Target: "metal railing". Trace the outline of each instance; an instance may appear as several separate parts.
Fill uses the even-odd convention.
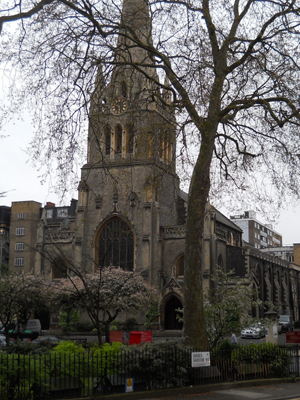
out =
[[[137,348],[130,347],[117,351],[106,352],[100,349],[93,352],[86,350],[76,354],[64,354],[52,352],[38,355],[27,354],[12,354],[0,353],[0,399],[5,400],[35,400],[71,398],[124,392],[126,379],[133,379],[133,391],[141,391],[199,385],[206,383],[214,383],[272,377],[299,376],[299,347],[261,346],[240,346],[218,349],[210,351],[210,366],[195,368],[191,366],[192,349],[181,346],[158,348],[145,347]]]

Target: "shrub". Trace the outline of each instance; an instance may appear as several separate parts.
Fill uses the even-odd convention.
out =
[[[63,341],[56,345],[54,349],[53,348],[53,352],[63,354],[72,354],[85,353],[85,351],[82,345],[80,344],[75,343],[71,341],[67,341],[63,340]]]
[[[111,331],[115,331],[119,330],[120,322],[116,320],[114,321],[110,324],[109,330],[110,329]]]
[[[77,322],[75,326],[75,331],[78,332],[92,332],[94,328],[93,324],[90,322]]]
[[[126,320],[123,325],[123,329],[126,331],[132,331],[134,329],[137,324],[137,320],[133,317],[127,319]]]
[[[72,310],[69,315],[67,312],[62,312],[60,315],[60,321],[58,325],[62,330],[64,332],[72,332],[76,331],[76,326],[79,320],[79,314],[77,310]]]
[[[236,347],[232,353],[231,357],[233,362],[237,364],[263,364],[267,370],[269,376],[289,376],[290,355],[288,349],[269,343],[265,344],[252,344],[248,346],[240,346]]]

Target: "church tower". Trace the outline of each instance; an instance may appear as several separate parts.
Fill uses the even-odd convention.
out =
[[[139,41],[145,44],[151,42],[151,25],[148,3],[144,0],[124,0],[118,41],[115,54],[115,63],[109,84],[105,82],[100,65],[97,76],[89,114],[88,148],[87,163],[82,168],[77,216],[77,231],[75,244],[83,267],[87,269],[111,265],[118,266],[130,270],[142,271],[150,283],[162,287],[161,279],[163,266],[162,243],[160,230],[162,226],[173,226],[178,224],[178,207],[179,181],[175,171],[176,136],[175,121],[171,100],[168,90],[161,91],[158,85],[158,77],[154,61],[146,51],[134,43]]]

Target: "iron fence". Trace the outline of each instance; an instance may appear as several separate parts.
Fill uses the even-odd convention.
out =
[[[133,382],[133,391],[140,391],[181,387],[206,383],[223,382],[260,378],[290,376],[299,376],[299,347],[261,346],[239,346],[222,349],[216,349],[210,352],[210,366],[195,368],[191,367],[191,357],[194,350],[184,347],[173,346],[168,348],[129,348],[116,352],[107,352],[101,351],[93,353],[86,351],[76,354],[55,354],[55,352],[40,355],[24,354],[12,354],[0,353],[0,399],[5,400],[31,400],[58,399],[117,393],[125,391],[125,382]]]

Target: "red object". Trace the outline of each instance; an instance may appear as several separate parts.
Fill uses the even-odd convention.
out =
[[[300,343],[300,332],[296,331],[298,332],[286,332],[286,343],[289,344],[296,344]]]
[[[152,342],[152,331],[138,331],[134,332],[122,331],[110,331],[110,343],[115,342],[127,343],[132,344],[139,344],[145,342]]]
[[[115,342],[127,343],[127,345],[129,341],[129,337],[130,333],[127,331],[110,331],[110,343]]]
[[[142,332],[131,332],[130,334],[130,338],[129,343],[130,345],[135,344],[140,344],[142,340]]]
[[[152,340],[152,331],[144,331],[140,332],[142,333],[141,341],[144,342],[150,342],[151,344]]]
[[[110,342],[123,342],[122,337],[122,331],[110,331]]]

